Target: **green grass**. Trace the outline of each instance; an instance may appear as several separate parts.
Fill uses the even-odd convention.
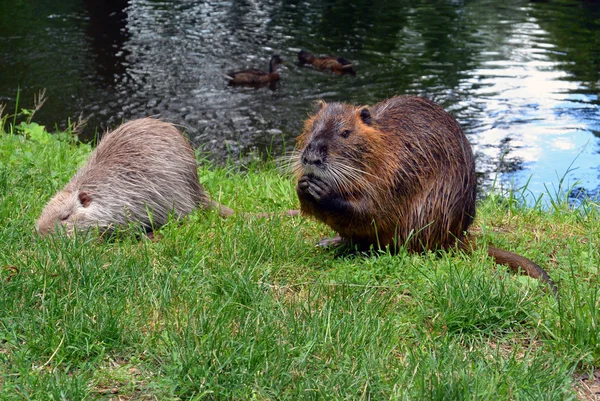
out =
[[[183,221],[174,221],[158,231],[156,241],[132,236],[101,242],[91,236],[36,238],[33,225],[44,204],[84,162],[91,148],[68,138],[68,134],[51,135],[31,121],[18,125],[4,121],[0,144],[0,400],[152,399],[167,400],[440,399],[575,400],[574,373],[600,367],[599,208],[590,200],[574,211],[558,199],[553,208],[525,207],[514,193],[507,197],[491,196],[481,203],[473,231],[480,246],[487,243],[524,254],[545,267],[558,284],[561,296],[559,303],[537,281],[511,273],[479,251],[472,254],[443,252],[415,255],[400,251],[399,255],[337,256],[332,251],[315,248],[316,241],[333,232],[319,223],[302,218],[220,218],[216,212],[199,210]],[[298,207],[291,179],[281,175],[272,163],[253,165],[244,171],[202,165],[199,169],[202,184],[213,197],[238,210],[251,212],[276,211]]]

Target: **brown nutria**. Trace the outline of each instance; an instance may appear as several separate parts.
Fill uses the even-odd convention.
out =
[[[269,67],[269,72],[257,69],[249,69],[245,70],[228,72],[224,77],[229,80],[229,85],[254,86],[260,86],[279,81],[280,77],[277,67],[283,62],[279,55],[273,55],[270,60]]]
[[[328,56],[316,57],[311,53],[302,49],[298,54],[299,65],[310,64],[319,70],[328,70],[340,75],[346,74],[355,75],[355,71],[352,64],[347,60],[341,57]]]
[[[341,103],[321,104],[320,110],[305,122],[304,130],[298,139],[298,149],[292,163],[298,181],[296,189],[303,214],[312,216],[328,225],[338,233],[339,237],[322,243],[351,243],[363,249],[372,245],[395,249],[396,245],[404,245],[412,252],[449,248],[457,244],[464,249],[471,250],[465,234],[475,217],[476,175],[471,146],[457,121],[434,102],[419,97],[403,96],[389,99],[370,107],[358,107]],[[531,261],[517,254],[490,247],[488,252],[499,264],[506,264],[512,269],[543,280],[556,292],[556,287],[544,270]]]
[[[199,206],[206,208],[218,208],[221,215],[225,217],[232,215],[233,210],[212,201],[198,181],[196,158],[190,145],[177,128],[171,124],[152,118],[144,118],[127,122],[104,136],[85,164],[72,178],[67,185],[52,198],[42,212],[36,224],[37,231],[43,235],[54,232],[58,225],[64,226],[70,234],[75,228],[79,230],[97,227],[102,231],[131,223],[138,223],[148,231],[160,227],[167,222],[170,213],[181,218]]]

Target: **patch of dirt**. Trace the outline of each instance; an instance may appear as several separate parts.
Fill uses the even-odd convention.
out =
[[[592,401],[600,401],[600,369],[596,369],[592,375],[585,373],[575,376],[575,381],[574,386],[579,400]]]
[[[132,365],[127,361],[121,358],[114,360],[110,360],[107,365],[99,369],[97,381],[94,386],[90,389],[95,398],[104,399],[111,401],[157,400],[156,396],[145,392],[144,387],[147,383],[147,379],[141,369]]]

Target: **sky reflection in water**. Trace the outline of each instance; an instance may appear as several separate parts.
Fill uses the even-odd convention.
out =
[[[496,179],[504,187],[527,185],[533,198],[556,186],[564,174],[570,186],[577,182],[577,194],[596,195],[600,186],[599,157],[600,115],[598,95],[600,80],[600,5],[584,2],[560,0],[541,4],[517,0],[502,2],[483,0],[475,2],[361,1],[343,2],[251,1],[191,2],[183,1],[117,0],[101,7],[95,1],[45,0],[33,4],[0,5],[0,101],[13,105],[17,87],[22,88],[22,98],[27,103],[36,91],[46,86],[50,99],[37,118],[47,125],[61,124],[81,113],[91,118],[86,134],[91,137],[96,129],[112,128],[124,120],[154,114],[183,126],[197,147],[216,160],[245,160],[268,150],[277,157],[291,147],[316,99],[369,105],[396,94],[417,94],[436,100],[459,120],[473,145],[482,186],[487,190]],[[221,75],[228,70],[250,67],[267,68],[272,53],[278,53],[287,61],[278,90],[230,88]],[[357,77],[338,77],[295,66],[296,54],[301,49],[344,56],[356,63]]]

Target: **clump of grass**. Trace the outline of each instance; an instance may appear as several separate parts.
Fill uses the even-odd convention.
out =
[[[65,134],[51,134],[31,121],[21,125],[4,117],[0,129],[0,268],[0,382],[3,399],[157,398],[166,400],[191,399],[565,399],[574,398],[572,372],[600,367],[598,313],[599,211],[591,200],[574,209],[522,205],[517,196],[482,200],[473,232],[478,243],[488,243],[526,255],[547,269],[560,288],[559,301],[543,291],[543,285],[495,265],[484,253],[445,252],[410,254],[401,248],[399,254],[338,255],[333,251],[314,247],[320,237],[334,234],[326,227],[309,219],[278,216],[262,220],[241,215],[222,220],[215,211],[199,210],[181,221],[172,221],[156,233],[156,241],[123,232],[110,241],[99,241],[92,235],[35,237],[33,223],[46,202],[65,183],[89,155],[90,147]],[[271,162],[254,164],[242,171],[200,163],[200,180],[212,197],[238,210],[250,212],[274,212],[298,207],[291,179],[280,174]]]
[[[468,256],[469,260],[476,260],[472,265],[469,261],[460,269],[453,268],[456,262],[445,255],[436,264],[446,267],[427,272],[427,281],[430,287],[427,297],[421,300],[424,311],[435,311],[426,321],[434,331],[450,335],[460,335],[491,336],[522,331],[527,324],[532,311],[536,308],[535,303],[545,295],[540,288],[529,292],[529,287],[503,279],[499,274],[493,274],[494,269],[492,261]]]

